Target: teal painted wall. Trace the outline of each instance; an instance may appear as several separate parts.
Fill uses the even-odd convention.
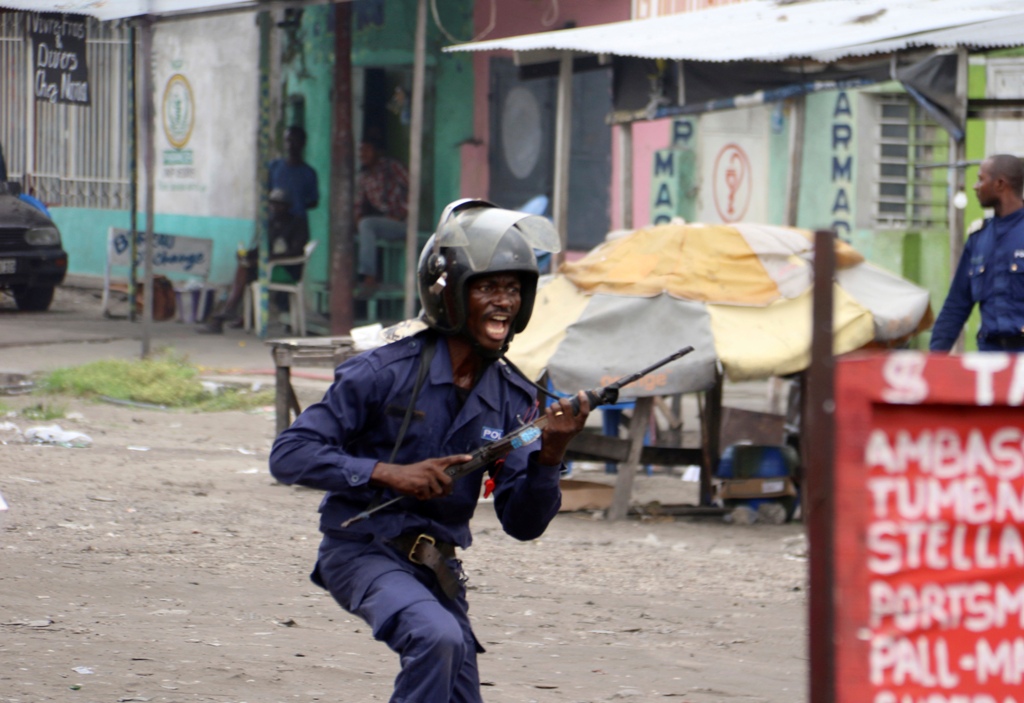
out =
[[[51,212],[54,221],[63,233],[68,233],[62,240],[69,259],[69,273],[77,275],[102,276],[106,266],[106,242],[110,227],[127,228],[131,222],[128,211],[86,209],[82,208],[52,208]],[[160,233],[213,239],[213,264],[210,276],[210,283],[229,284],[233,278],[236,266],[236,252],[240,241],[247,246],[253,236],[253,221],[243,219],[156,214],[153,228]],[[144,214],[137,218],[137,227],[141,230],[145,225]]]

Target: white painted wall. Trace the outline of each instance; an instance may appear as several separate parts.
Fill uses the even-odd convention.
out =
[[[252,14],[244,13],[192,20],[159,23],[154,34],[156,130],[156,211],[165,214],[252,219],[255,213],[256,142],[258,101],[258,31]]]
[[[770,108],[759,106],[704,114],[700,122],[700,166],[701,182],[697,211],[701,222],[709,223],[748,222],[766,222],[768,214],[767,199],[769,194],[768,171]]]

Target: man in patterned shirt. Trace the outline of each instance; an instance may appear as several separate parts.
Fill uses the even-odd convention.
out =
[[[371,137],[365,137],[360,143],[359,156],[361,167],[357,182],[355,204],[359,249],[357,271],[365,291],[372,290],[377,284],[377,270],[376,252],[377,242],[381,240],[402,241],[406,235],[407,204],[409,185],[408,172],[400,162],[383,154],[382,143]]]

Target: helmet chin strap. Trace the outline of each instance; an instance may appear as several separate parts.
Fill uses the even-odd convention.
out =
[[[489,362],[502,358],[509,347],[509,338],[506,339],[501,348],[496,350],[486,348],[469,333],[464,323],[461,329],[456,334],[469,343],[473,351],[482,358]]]

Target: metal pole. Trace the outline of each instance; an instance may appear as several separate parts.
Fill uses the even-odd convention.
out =
[[[330,331],[332,335],[348,334],[354,323],[353,277],[354,203],[354,146],[352,124],[351,3],[334,5],[334,60],[330,195],[330,280],[329,289]]]
[[[618,126],[619,139],[620,173],[619,172],[621,218],[620,227],[625,230],[631,230],[634,226],[633,197],[633,138],[632,123],[628,122]]]
[[[416,265],[418,250],[418,236],[419,208],[422,174],[422,155],[426,42],[427,0],[418,0],[414,55],[413,88],[411,111],[411,120],[409,178],[409,196],[406,235],[406,260],[404,284],[404,299],[403,312],[406,319],[413,318],[415,299]]]
[[[141,72],[141,141],[145,182],[144,202],[145,214],[144,283],[144,295],[141,356],[145,358],[150,355],[153,314],[153,271],[155,174],[154,121],[155,117],[153,55],[153,19],[149,16],[142,16],[139,21],[140,34]]]
[[[258,251],[258,271],[260,298],[252,301],[254,310],[259,310],[258,318],[259,324],[254,326],[261,338],[266,336],[269,319],[269,295],[266,288],[269,256],[268,215],[268,199],[267,186],[269,178],[268,164],[270,157],[271,128],[270,65],[271,36],[274,30],[271,12],[264,11],[257,14],[259,38],[258,53],[258,106],[256,144],[256,213],[254,226]],[[301,311],[291,310],[290,314],[294,331],[296,318]]]
[[[804,440],[804,499],[805,521],[809,544],[810,571],[809,617],[810,703],[831,703],[835,700],[834,585],[834,423],[833,282],[835,266],[835,233],[829,230],[818,230],[815,234],[811,356],[806,387],[807,392],[802,413],[802,433]]]
[[[573,53],[563,51],[560,56],[557,92],[553,204],[552,207],[554,224],[559,234],[562,251],[553,256],[553,270],[557,269],[564,261],[568,232],[568,205],[570,158],[571,154],[572,91]]]
[[[128,288],[128,320],[136,321],[137,274],[138,236],[137,218],[138,212],[138,122],[136,113],[137,105],[137,84],[136,63],[137,59],[136,44],[136,29],[134,25],[129,28],[128,93],[128,145],[129,167],[129,207],[130,223],[129,227],[130,245],[130,262]]]
[[[951,168],[947,171],[948,195],[948,217],[950,229],[950,279],[954,275],[963,251],[965,235],[964,210],[954,207],[954,195],[965,188],[966,169],[958,168]],[[955,89],[957,120],[966,129],[967,103],[968,58],[967,49],[958,46],[957,53],[957,72]],[[959,141],[950,134],[949,143],[949,160],[955,163],[963,162],[966,157],[966,135]],[[964,347],[964,336],[962,330],[952,350],[955,354],[962,352]]]

